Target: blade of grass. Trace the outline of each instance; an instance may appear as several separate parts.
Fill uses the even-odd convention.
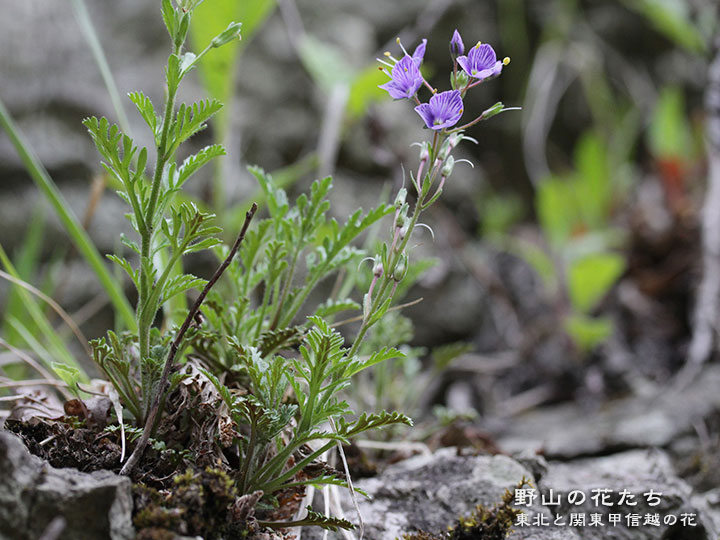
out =
[[[25,352],[13,346],[1,338],[0,339],[0,346],[4,347],[19,358],[21,360],[34,369],[43,377],[48,380],[52,380],[56,377],[44,368]],[[64,388],[59,388],[59,390],[66,399],[72,399],[73,395]]]
[[[115,309],[116,316],[121,319],[130,330],[136,330],[136,324],[134,312],[120,285],[113,277],[100,254],[87,233],[82,227],[57,187],[30,147],[26,142],[0,99],[0,124],[6,132],[19,155],[32,179],[53,206],[65,228],[78,250],[84,257],[95,273],[109,297]]]
[[[87,40],[92,54],[97,64],[114,108],[120,125],[123,131],[128,135],[132,136],[130,127],[127,116],[122,103],[119,92],[110,68],[93,24],[91,20],[84,0],[72,0],[78,22]]]
[[[25,281],[30,280],[39,264],[39,259],[45,231],[45,221],[44,217],[46,210],[43,204],[35,209],[15,259],[18,276]],[[11,288],[8,295],[3,318],[11,315],[22,321],[26,326],[31,324],[28,314],[23,305],[23,301],[16,288]],[[17,343],[17,339],[4,321],[0,333],[11,343]]]
[[[77,325],[66,311],[55,301],[44,293],[23,280],[16,278],[0,270],[0,277],[15,284],[16,285],[25,289],[48,304],[67,325],[78,340],[90,359],[92,359],[92,353],[88,344],[88,340]]]
[[[65,344],[51,324],[31,294],[21,286],[16,289],[24,301],[27,310],[36,326],[39,334],[45,337],[49,346],[55,361],[62,361],[81,370],[81,368]],[[10,277],[18,281],[22,282],[4,249],[0,246],[0,261],[5,268]],[[28,336],[33,334],[19,320],[12,316],[6,318],[9,325],[16,331],[21,327],[23,331],[21,337],[29,346]]]

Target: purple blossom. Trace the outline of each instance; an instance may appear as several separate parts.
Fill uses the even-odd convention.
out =
[[[389,93],[393,99],[412,98],[424,82],[419,70],[419,62],[416,62],[414,58],[409,56],[405,56],[392,67],[391,79],[388,83],[378,86]]]
[[[436,94],[431,97],[428,103],[421,104],[414,109],[424,120],[428,128],[435,130],[439,130],[454,126],[459,120],[463,112],[463,104],[459,90],[452,90]]]
[[[488,44],[478,44],[469,51],[467,56],[461,56],[457,58],[457,62],[468,75],[473,78],[482,80],[500,73],[504,64],[497,60],[496,54],[493,48]]]
[[[417,46],[413,53],[412,57],[418,67],[422,62],[425,54],[427,39],[423,39],[421,43]]]
[[[450,51],[452,56],[456,57],[464,54],[464,44],[460,35],[457,29],[455,29],[450,44]]]

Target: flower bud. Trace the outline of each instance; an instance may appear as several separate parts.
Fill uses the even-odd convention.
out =
[[[409,230],[407,225],[405,225],[401,227],[399,232],[398,234],[398,238],[401,242],[406,237],[408,230]]]
[[[242,23],[231,22],[225,30],[213,39],[210,45],[215,48],[222,46],[232,41],[236,38],[240,38],[240,30]]]
[[[451,80],[452,88],[456,90],[464,88],[468,84],[469,78],[467,74],[463,70],[458,70],[457,73],[451,76]]]
[[[421,147],[420,154],[420,161],[424,163],[425,163],[429,161],[430,155],[430,150],[428,142],[424,142]]]
[[[406,202],[407,190],[406,188],[401,188],[398,193],[395,200],[394,205],[396,209],[400,210],[405,203]]]
[[[452,38],[450,42],[450,52],[453,59],[464,54],[464,44],[460,35],[457,29],[456,29],[453,34]]]
[[[452,173],[454,167],[455,161],[453,156],[448,156],[441,170],[441,177],[445,177],[445,178],[449,177]]]
[[[402,281],[407,274],[408,270],[408,264],[409,260],[407,255],[403,254],[393,270],[393,280],[397,282]]]
[[[373,267],[373,274],[376,278],[380,278],[382,275],[383,271],[383,267],[382,262],[379,258],[380,257],[376,257],[374,266]]]

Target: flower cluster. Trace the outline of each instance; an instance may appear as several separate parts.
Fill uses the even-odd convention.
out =
[[[420,69],[424,58],[427,42],[426,38],[410,55],[398,38],[397,42],[404,54],[400,59],[395,59],[389,51],[385,53],[386,60],[378,59],[383,65],[380,69],[390,77],[390,81],[380,86],[396,100],[407,99],[416,102],[415,110],[433,134],[426,141],[417,143],[420,148],[418,169],[410,172],[410,179],[416,193],[413,210],[407,198],[408,192],[404,186],[396,196],[392,240],[390,244],[384,244],[373,260],[373,278],[368,291],[363,298],[363,321],[355,343],[347,356],[352,357],[357,352],[357,346],[368,331],[388,309],[399,283],[408,274],[409,256],[409,242],[415,227],[427,225],[419,222],[420,215],[439,199],[456,163],[468,161],[463,158],[456,161],[452,154],[459,143],[465,139],[476,142],[462,133],[466,128],[509,109],[499,102],[486,110],[474,120],[458,127],[464,111],[463,99],[470,89],[500,74],[504,65],[509,64],[509,58],[499,62],[491,45],[478,43],[465,54],[465,46],[459,33],[456,29],[450,43],[450,52],[453,63],[451,78],[452,88],[440,93],[426,81]],[[427,102],[421,102],[418,93],[424,85],[432,94]]]
[[[450,42],[450,51],[453,62],[452,89],[438,93],[424,78],[420,69],[424,56],[427,40],[423,39],[421,44],[415,49],[412,55],[407,52],[398,38],[397,42],[405,55],[398,60],[388,52],[384,54],[388,60],[379,60],[385,67],[379,68],[387,73],[391,80],[379,88],[386,89],[393,99],[409,99],[416,102],[415,111],[421,116],[427,127],[435,131],[447,130],[456,126],[463,114],[463,100],[468,90],[500,74],[504,65],[509,63],[509,58],[499,61],[492,46],[478,42],[465,54],[465,46],[459,33],[456,29]],[[423,85],[431,91],[432,95],[427,103],[422,103],[417,95]],[[479,118],[453,131],[459,131],[486,117],[484,112]]]

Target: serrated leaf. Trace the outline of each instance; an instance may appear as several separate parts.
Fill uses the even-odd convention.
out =
[[[205,147],[195,154],[186,158],[178,169],[174,186],[180,188],[189,178],[189,177],[211,160],[213,158],[226,155],[226,151],[222,145],[215,144]]]
[[[303,333],[303,328],[295,326],[276,330],[269,330],[262,333],[258,340],[258,348],[262,356],[266,356],[275,351],[292,346],[298,343]]]
[[[355,527],[352,523],[345,519],[332,516],[328,516],[312,511],[310,507],[307,507],[307,516],[302,519],[303,525],[316,526],[335,532],[339,529],[351,530],[355,528]]]
[[[191,274],[182,274],[172,278],[165,284],[160,302],[160,303],[164,303],[176,295],[183,293],[191,289],[204,287],[203,286],[208,282]]]
[[[120,266],[127,274],[133,282],[138,291],[140,287],[139,282],[139,270],[133,268],[129,262],[124,258],[114,255],[107,255],[108,259],[114,262]]]
[[[188,106],[182,103],[179,107],[174,125],[175,137],[169,155],[183,142],[206,127],[205,122],[209,119],[223,107],[222,103],[215,99],[205,99]]]
[[[271,218],[277,221],[281,219],[287,212],[289,208],[288,200],[286,192],[282,189],[275,186],[270,175],[266,174],[264,170],[258,167],[249,167],[248,169],[258,182],[262,190],[266,197],[268,205],[268,210]]]
[[[129,99],[136,105],[136,107],[148,126],[149,126],[156,138],[158,134],[158,119],[153,105],[150,99],[141,91],[137,91],[128,94]]]
[[[339,419],[338,424],[337,433],[346,437],[350,438],[365,431],[382,427],[393,424],[404,424],[411,427],[413,424],[412,420],[404,414],[397,412],[390,413],[386,411],[382,411],[379,413],[370,414],[364,413],[354,422],[348,422],[343,418]]]
[[[380,350],[372,353],[368,359],[364,361],[359,361],[348,366],[345,372],[345,377],[350,377],[363,370],[385,361],[397,358],[404,358],[406,355],[397,349],[390,347],[391,348],[385,347]]]

